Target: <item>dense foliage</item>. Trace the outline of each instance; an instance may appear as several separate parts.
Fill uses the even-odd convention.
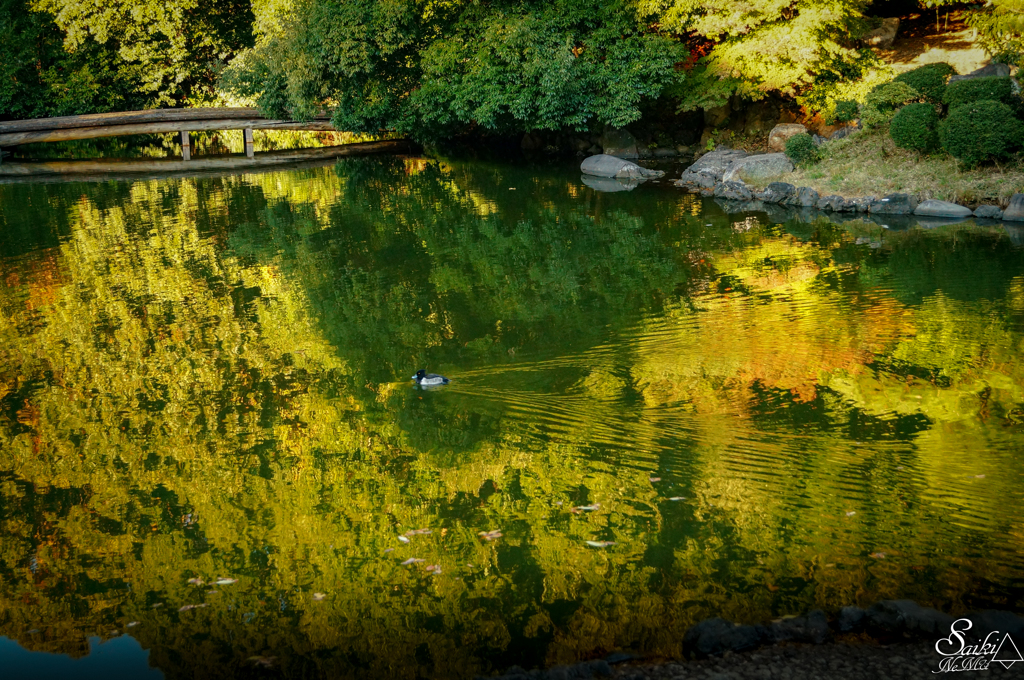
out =
[[[785,149],[785,154],[798,166],[805,167],[815,163],[819,160],[819,155],[818,150],[811,136],[805,133],[802,133],[791,136],[786,142]]]
[[[896,76],[895,81],[905,83],[921,94],[926,100],[936,104],[943,104],[946,87],[946,83],[951,75],[956,75],[955,69],[947,63],[940,62],[922,66]]]
[[[934,103],[913,103],[903,107],[895,114],[890,124],[890,134],[896,145],[900,147],[925,153],[929,152],[937,148],[939,143],[937,130],[939,121]]]
[[[1005,159],[1018,149],[1024,141],[1024,124],[1013,116],[1012,108],[998,101],[983,100],[970,103],[965,103],[952,108],[948,116],[939,124],[939,135],[943,148],[964,164],[971,166],[987,161]]]
[[[972,103],[984,100],[997,101],[1008,104],[1012,101],[1013,91],[1010,77],[998,77],[994,76],[956,81],[948,85],[943,100],[952,108],[962,104]]]
[[[253,14],[248,0],[197,0],[145,1],[125,0],[89,4],[75,0],[0,0],[0,118],[22,118],[201,103],[215,96],[217,73],[236,52],[253,44]]]
[[[891,81],[875,87],[868,93],[861,111],[861,121],[868,127],[876,127],[890,120],[897,110],[902,106],[910,102],[918,101],[921,97],[920,93],[905,82]]]

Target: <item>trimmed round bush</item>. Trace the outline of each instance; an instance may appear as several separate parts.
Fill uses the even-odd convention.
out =
[[[947,63],[942,62],[925,65],[899,75],[895,78],[893,82],[901,82],[908,85],[920,93],[928,101],[938,104],[943,103],[947,79],[956,73],[955,69]]]
[[[850,122],[858,117],[859,111],[859,107],[856,101],[848,100],[836,102],[834,114],[834,119],[839,122],[844,123]]]
[[[1012,115],[1011,108],[1002,102],[984,100],[960,105],[951,110],[950,115],[939,124],[939,137],[943,148],[960,161],[969,166],[1010,156],[1020,146],[1024,125]]]
[[[785,152],[787,156],[798,166],[805,167],[816,163],[819,159],[818,149],[815,145],[811,136],[805,133],[799,133],[789,138],[786,143]]]
[[[929,103],[913,103],[905,106],[896,113],[890,124],[890,135],[896,145],[902,148],[927,153],[936,149],[939,144],[937,130],[939,121],[935,106]]]
[[[897,109],[908,103],[921,99],[921,94],[907,83],[892,81],[875,87],[868,94],[865,99],[865,104],[862,108],[860,114],[861,121],[867,128],[878,127],[891,119]]]
[[[976,78],[956,81],[947,85],[944,100],[949,105],[951,109],[961,105],[986,100],[995,101],[1010,104],[1014,95],[1010,77],[991,76],[993,77]]]

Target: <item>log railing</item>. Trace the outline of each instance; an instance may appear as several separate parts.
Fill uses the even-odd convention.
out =
[[[30,143],[53,142],[140,134],[181,133],[183,161],[191,158],[189,132],[213,130],[244,130],[246,156],[253,158],[252,129],[331,131],[335,129],[325,115],[306,121],[269,119],[260,115],[255,108],[213,108],[173,109],[108,113],[13,121],[0,121],[0,148]]]

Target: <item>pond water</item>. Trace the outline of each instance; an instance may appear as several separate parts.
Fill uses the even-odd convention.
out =
[[[103,639],[134,637],[151,666],[173,680],[216,668],[216,677],[361,678],[468,677],[506,667],[564,663],[624,650],[643,655],[676,655],[686,627],[711,615],[748,623],[887,598],[910,598],[955,614],[973,608],[1017,609],[1024,587],[1024,253],[1003,228],[968,223],[935,229],[888,230],[871,223],[768,219],[764,212],[733,213],[662,183],[606,194],[584,185],[576,169],[376,157],[305,169],[220,177],[0,185],[0,633],[29,651],[84,657]],[[445,388],[418,391],[408,378],[420,367],[452,378]]]

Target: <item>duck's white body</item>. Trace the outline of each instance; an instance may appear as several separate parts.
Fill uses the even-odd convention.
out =
[[[428,374],[423,370],[419,370],[411,379],[415,381],[417,385],[425,387],[434,386],[438,386],[447,384],[451,381],[443,376],[435,374]]]

